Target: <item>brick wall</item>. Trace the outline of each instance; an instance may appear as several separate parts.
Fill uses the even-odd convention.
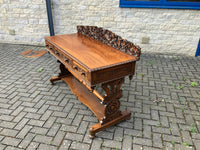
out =
[[[55,28],[55,33],[60,34],[76,32],[76,25],[92,25],[101,26],[110,30],[135,43],[136,43],[142,47],[142,51],[147,51],[163,53],[180,53],[194,56],[197,46],[200,34],[200,10],[186,10],[164,9],[153,9],[131,8],[119,8],[119,0],[81,0],[83,1],[75,0],[52,0],[53,4],[53,12]],[[46,7],[45,0],[0,0],[0,43],[19,43],[39,45],[44,45],[43,37],[49,35],[46,11]],[[147,44],[142,44],[146,42]]]
[[[36,44],[43,44],[43,36],[48,35],[48,28],[46,10],[45,0],[31,0],[33,1],[27,0],[0,0],[0,42],[3,43],[13,43]]]

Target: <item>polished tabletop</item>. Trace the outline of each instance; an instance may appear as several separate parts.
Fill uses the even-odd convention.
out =
[[[76,33],[74,34],[69,34],[50,36],[45,38],[45,39],[50,41],[63,50],[88,67],[88,68],[93,69],[107,66],[121,64],[119,63],[124,63],[132,61],[135,61],[136,59],[135,57],[127,54],[114,48],[91,38],[81,34]]]

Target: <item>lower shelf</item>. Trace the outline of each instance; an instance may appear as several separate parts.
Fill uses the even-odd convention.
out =
[[[81,102],[85,105],[90,108],[90,109],[96,116],[98,120],[99,120],[104,117],[104,109],[105,109],[103,105],[101,104],[99,99],[94,95],[83,85],[79,81],[78,82],[76,78],[71,75],[67,76],[66,76],[62,78],[61,79],[67,83],[74,95],[76,95]]]

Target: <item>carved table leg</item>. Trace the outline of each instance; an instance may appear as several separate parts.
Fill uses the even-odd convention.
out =
[[[65,77],[66,75],[70,74],[70,73],[60,61],[58,61],[60,64],[59,63],[60,73],[58,74],[59,75],[51,78],[50,79],[51,84],[52,84],[56,81],[61,80],[61,78]]]
[[[103,88],[106,94],[104,96],[104,100],[102,101],[102,105],[104,105],[104,117],[99,120],[99,123],[94,125],[90,127],[89,132],[89,138],[93,139],[94,138],[96,133],[114,125],[124,120],[129,119],[130,119],[131,115],[131,112],[129,111],[120,112],[120,102],[119,100],[122,96],[122,90],[120,89],[123,82],[124,82],[124,78],[122,78],[117,80],[103,84],[102,83],[102,88]]]

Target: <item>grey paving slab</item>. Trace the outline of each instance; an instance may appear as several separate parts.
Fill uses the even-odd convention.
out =
[[[143,53],[139,62],[137,62],[135,75],[131,81],[126,78],[123,88],[124,97],[121,100],[121,110],[131,110],[132,114],[131,119],[120,123],[97,134],[94,140],[88,139],[88,131],[89,127],[97,122],[96,118],[88,108],[79,102],[77,98],[72,93],[69,88],[65,83],[60,81],[53,85],[49,84],[49,78],[55,75],[59,72],[57,63],[55,58],[47,53],[39,58],[26,58],[21,55],[22,52],[32,49],[37,50],[45,49],[44,47],[4,44],[0,44],[0,149],[25,149],[29,150],[34,149],[51,149],[55,150],[68,149],[121,149],[125,150],[130,149],[138,150],[177,149],[190,149],[198,150],[200,141],[200,58],[188,56],[182,56],[148,53]]]

